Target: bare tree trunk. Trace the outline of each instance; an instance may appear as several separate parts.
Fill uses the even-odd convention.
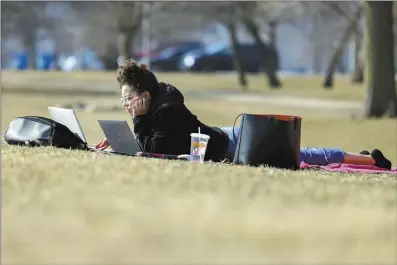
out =
[[[337,48],[334,52],[329,63],[326,76],[323,85],[323,87],[327,89],[331,89],[333,86],[333,77],[338,63],[340,59],[343,54],[343,50],[346,45],[350,39],[351,36],[354,32],[357,26],[357,23],[361,15],[362,11],[361,6],[356,12],[354,18],[349,24],[343,35],[338,47]]]
[[[244,24],[248,31],[253,37],[260,48],[262,55],[263,64],[265,68],[268,79],[269,84],[271,88],[281,88],[282,85],[277,76],[277,70],[278,66],[277,57],[277,52],[274,47],[270,52],[262,40],[259,34],[259,28],[251,18],[247,16],[244,16]]]
[[[355,83],[360,83],[360,84],[364,82],[364,64],[363,59],[361,55],[362,49],[362,36],[356,32],[355,37],[355,68],[352,77],[352,82]]]
[[[116,70],[118,67],[118,63],[116,60],[118,55],[119,55],[117,47],[118,46],[114,44],[116,43],[108,43],[106,50],[103,55],[101,57],[104,64],[105,69],[108,70]]]
[[[121,32],[120,31],[117,37],[117,44],[118,62],[120,64],[124,64],[127,59],[128,59],[126,53],[127,53],[126,48],[126,44],[125,46],[126,40],[126,34]]]
[[[366,117],[381,117],[389,112],[389,116],[397,117],[397,103],[395,73],[394,54],[393,19],[393,2],[375,2],[365,1],[364,8],[366,18],[365,33],[366,54],[365,61],[365,66],[366,86],[368,90],[368,94],[366,104]]]
[[[127,59],[128,59],[132,58],[133,52],[133,42],[134,36],[136,32],[128,31],[130,32],[125,33],[124,46],[125,55]]]
[[[115,2],[116,7],[116,11],[118,12],[117,22],[118,26],[118,44],[117,46],[119,55],[123,60],[131,59],[133,54],[133,43],[134,39],[139,31],[142,23],[143,9],[143,5],[139,2],[130,2],[126,1],[124,2]]]
[[[138,30],[136,26],[129,28],[129,30],[124,29],[120,29],[119,32],[117,50],[118,48],[118,56],[126,60],[131,59],[132,59],[133,55],[133,42]]]
[[[37,38],[36,40],[37,34],[36,36],[38,26],[37,23],[37,19],[34,12],[31,14],[29,14],[27,9],[21,12],[19,21],[18,26],[22,36],[23,44],[27,54],[28,58],[28,69],[32,70],[36,69],[36,44]]]
[[[276,34],[278,23],[277,21],[272,21],[268,24],[269,28],[269,37],[271,45],[273,45],[275,48],[277,45],[276,41],[277,37]]]
[[[34,29],[30,30],[28,29],[24,32],[23,37],[24,46],[25,46],[28,57],[28,69],[35,70],[36,68],[36,36],[35,32],[36,33]]]
[[[243,67],[241,58],[238,51],[238,40],[237,36],[236,25],[234,21],[230,21],[232,22],[227,23],[227,27],[231,43],[232,48],[232,52],[233,64],[236,71],[238,75],[238,81],[243,91],[246,91],[247,89],[248,84],[244,67]]]
[[[277,29],[278,23],[277,21],[273,21],[269,23],[269,34],[270,46],[274,48],[274,52],[270,52],[272,53],[269,55],[274,57],[271,61],[274,63],[270,66],[274,67],[272,71],[277,72],[277,71],[279,67],[279,54],[277,48]]]
[[[394,44],[394,58],[396,61],[397,49],[397,17],[397,5],[395,2],[393,5],[393,28]]]
[[[396,44],[397,42],[397,6],[395,3],[393,6],[393,20],[394,28],[393,26],[394,40]]]

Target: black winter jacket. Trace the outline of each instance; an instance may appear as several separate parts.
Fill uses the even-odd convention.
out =
[[[228,136],[220,128],[208,126],[199,121],[197,117],[188,110],[184,103],[184,98],[180,91],[172,85],[160,82],[156,94],[152,96],[151,104],[146,115],[138,116],[133,118],[134,127],[134,131],[141,146],[146,152],[177,155],[190,153],[191,133],[197,133],[200,126],[200,132],[210,136],[205,157],[205,160],[210,160],[217,162],[223,160],[226,156],[228,144]]]

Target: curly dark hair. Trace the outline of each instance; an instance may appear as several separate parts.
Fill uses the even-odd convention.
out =
[[[158,85],[158,81],[154,74],[149,70],[145,64],[138,65],[135,60],[129,59],[124,64],[120,65],[117,71],[117,81],[120,87],[126,84],[134,88],[138,93],[142,93],[148,91],[152,95],[154,95],[157,89]]]

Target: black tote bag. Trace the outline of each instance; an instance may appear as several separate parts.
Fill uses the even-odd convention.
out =
[[[233,162],[235,164],[257,166],[264,165],[279,168],[296,170],[300,168],[300,152],[301,130],[301,124],[302,118],[298,116],[280,115],[243,114],[242,114],[237,117],[242,116],[240,127],[240,132],[237,140],[234,135],[237,144]]]

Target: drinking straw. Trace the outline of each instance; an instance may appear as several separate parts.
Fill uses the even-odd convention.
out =
[[[200,160],[202,160],[202,153],[200,151],[200,147],[201,139],[200,138],[201,134],[200,127],[198,127],[199,140],[198,151],[199,149]]]

